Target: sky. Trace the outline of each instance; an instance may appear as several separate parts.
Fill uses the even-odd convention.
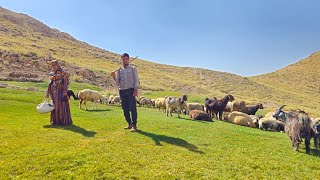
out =
[[[138,56],[142,59],[158,63],[180,66],[197,67],[237,74],[243,76],[252,76],[272,72],[307,57],[320,49],[320,1],[316,0],[303,1],[299,0],[89,0],[56,0],[52,1],[34,0],[0,0],[0,6],[16,12],[27,14],[51,27],[70,34],[77,39],[106,50],[118,53],[128,52],[132,57]]]

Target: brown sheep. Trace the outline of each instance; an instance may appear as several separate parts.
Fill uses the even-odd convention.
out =
[[[209,121],[213,121],[205,111],[199,110],[193,110],[189,112],[189,115],[191,119],[198,120]]]

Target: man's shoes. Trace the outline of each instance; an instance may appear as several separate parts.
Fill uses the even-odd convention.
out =
[[[124,127],[124,129],[130,129],[131,130],[132,129],[132,125],[128,125],[127,127]]]
[[[136,126],[132,126],[131,130],[129,131],[132,132],[136,132],[137,131],[137,127]]]

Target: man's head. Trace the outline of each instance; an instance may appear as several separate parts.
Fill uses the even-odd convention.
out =
[[[125,53],[121,55],[122,63],[124,67],[128,66],[129,64],[129,54],[127,53]]]

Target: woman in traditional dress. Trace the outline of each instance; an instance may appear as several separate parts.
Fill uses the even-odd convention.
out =
[[[47,92],[46,97],[48,98],[50,94],[50,96],[54,104],[55,109],[51,112],[50,121],[51,125],[68,125],[72,124],[72,121],[70,111],[69,103],[67,94],[68,86],[68,75],[66,71],[61,68],[58,62],[58,61],[55,60],[51,61],[51,62],[50,83],[49,83]]]

